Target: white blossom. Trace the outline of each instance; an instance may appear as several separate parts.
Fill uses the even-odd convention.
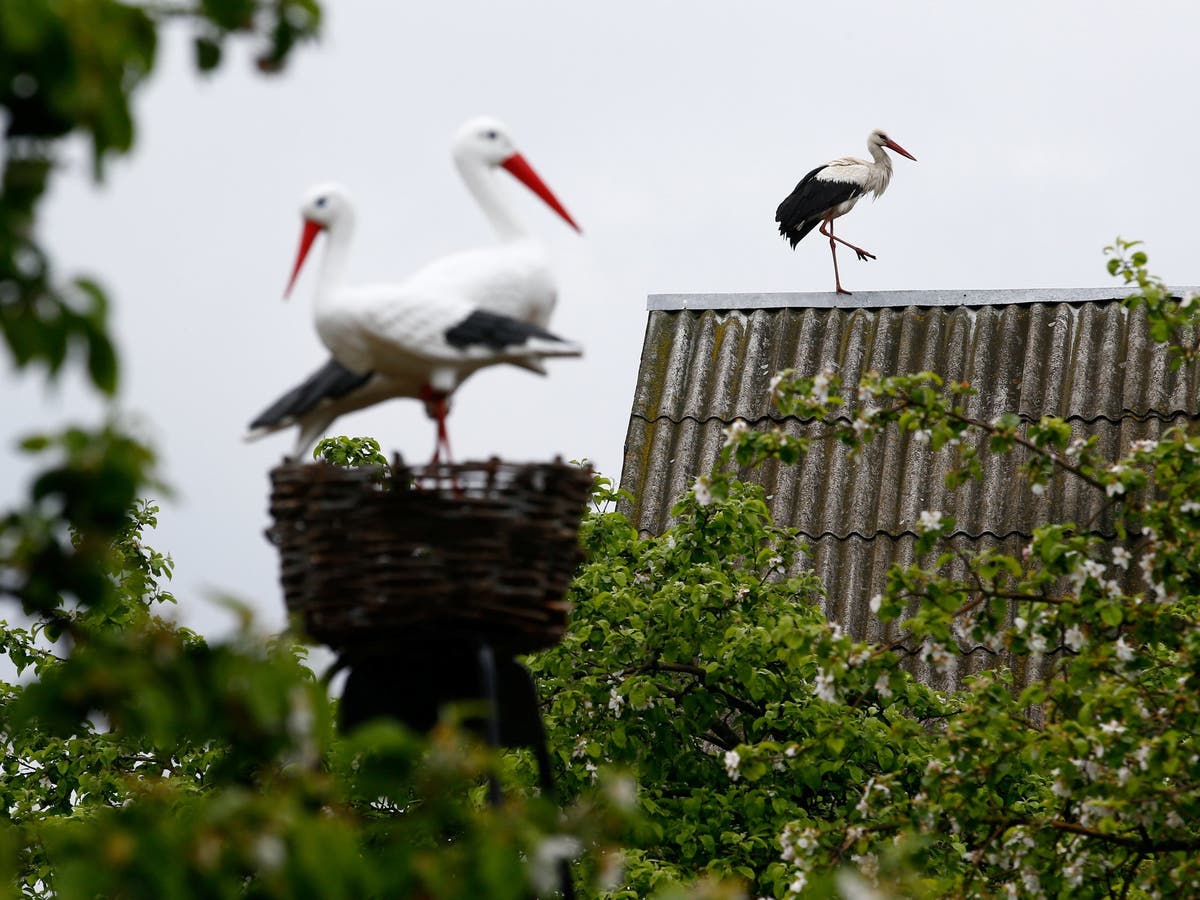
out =
[[[553,835],[543,839],[537,844],[529,861],[529,869],[530,879],[538,894],[548,894],[558,886],[560,860],[571,860],[582,851],[582,844],[577,838],[567,835]]]
[[[833,373],[829,369],[825,369],[815,375],[813,379],[812,392],[812,396],[822,403],[827,402],[829,395],[829,387]]]
[[[832,703],[837,702],[838,698],[833,676],[829,674],[828,675],[823,668],[818,670],[817,676],[814,681],[814,691],[817,697],[823,701]]]
[[[1180,508],[1181,512],[1190,514],[1195,513],[1200,513],[1200,501],[1190,500],[1183,503]]]
[[[773,397],[784,377],[783,373],[778,373],[772,377],[769,382],[769,392]]]
[[[851,855],[851,861],[857,865],[860,871],[873,885],[877,884],[878,864],[878,860],[875,854],[871,853],[864,853]]]
[[[918,429],[913,434],[913,440],[919,443],[926,443],[931,439],[932,433],[930,429]]]
[[[893,696],[893,692],[890,687],[888,674],[880,674],[874,684],[874,690],[884,699],[888,699]]]
[[[1046,485],[1036,481],[1031,487],[1032,493],[1036,496],[1042,496],[1046,490]]]
[[[1144,772],[1150,767],[1150,756],[1153,749],[1150,744],[1140,744],[1137,749],[1133,751],[1133,757],[1138,763],[1139,768]]]
[[[849,655],[846,662],[847,668],[856,668],[864,664],[869,661],[872,655],[871,651],[864,648]]]
[[[1122,733],[1126,730],[1125,726],[1121,725],[1119,721],[1114,719],[1100,724],[1100,730],[1107,734],[1114,734],[1118,735]]]
[[[1074,860],[1063,869],[1063,874],[1066,878],[1069,887],[1077,887],[1082,884],[1084,873],[1082,860],[1078,858]]]
[[[610,697],[608,705],[609,710],[614,712],[619,716],[625,703],[625,697],[619,693],[616,687],[610,689]]]
[[[1052,793],[1056,796],[1066,798],[1070,793],[1070,789],[1058,768],[1054,768],[1050,774],[1055,777],[1051,789]]]
[[[1179,302],[1179,307],[1182,309],[1188,309],[1198,296],[1196,292],[1189,290],[1190,291],[1185,291]]]
[[[702,507],[706,507],[713,502],[710,480],[707,476],[698,476],[695,481],[693,489],[697,504]]]
[[[278,835],[267,833],[259,836],[255,841],[253,847],[253,856],[258,868],[269,871],[279,869],[286,861],[287,849],[285,843]]]
[[[877,593],[870,598],[869,607],[873,614],[878,614],[882,604],[883,596],[881,593]]]
[[[1086,638],[1082,630],[1077,625],[1073,625],[1066,630],[1064,637],[1065,642],[1070,649],[1076,652],[1080,651],[1086,642]]]
[[[922,647],[922,659],[928,661],[937,673],[944,675],[949,674],[954,666],[955,656],[941,644],[926,640]]]
[[[1121,482],[1120,477],[1128,468],[1120,464],[1115,464],[1107,470],[1117,476],[1115,480],[1106,486],[1106,492],[1107,496],[1111,496],[1120,495],[1125,493],[1125,485]]]
[[[1022,882],[1027,893],[1031,896],[1040,896],[1042,893],[1040,881],[1036,873],[1030,870],[1023,870],[1021,874]]]
[[[789,886],[789,891],[798,894],[803,891],[807,883],[807,875],[803,872],[797,872],[795,878]]]
[[[1131,452],[1146,452],[1153,451],[1158,445],[1158,441],[1151,439],[1143,439],[1132,442],[1130,448]]]
[[[722,430],[725,437],[725,442],[724,446],[728,446],[736,442],[740,436],[742,434],[749,430],[749,426],[744,419],[736,419],[727,427]]]
[[[925,510],[920,513],[918,524],[919,531],[924,532],[938,529],[941,525],[943,517],[941,511],[935,511]]]
[[[1126,643],[1123,636],[1117,640],[1115,645],[1116,657],[1123,662],[1129,662],[1133,660],[1134,656],[1134,649]]]
[[[737,781],[741,775],[739,769],[741,760],[740,756],[736,750],[732,750],[725,753],[724,758],[724,763],[727,773],[731,780]]]

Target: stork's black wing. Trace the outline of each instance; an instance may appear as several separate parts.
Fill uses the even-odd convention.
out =
[[[816,168],[804,176],[793,191],[777,208],[776,219],[780,232],[789,242],[793,249],[811,230],[817,226],[831,208],[864,193],[862,186],[852,182],[820,179],[816,176],[828,167],[824,165]]]
[[[299,385],[286,393],[257,417],[250,425],[251,429],[272,427],[284,424],[311,411],[323,402],[340,398],[367,382],[372,376],[371,371],[364,374],[353,372],[331,358],[328,362]]]
[[[562,343],[563,339],[536,325],[503,315],[483,310],[476,310],[444,333],[449,345],[460,349],[481,345],[493,350],[498,350],[525,345],[532,337]]]

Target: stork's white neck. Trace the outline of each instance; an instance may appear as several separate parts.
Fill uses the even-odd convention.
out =
[[[867,189],[873,190],[875,199],[881,196],[889,185],[893,172],[892,163],[890,157],[882,146],[869,142],[869,150],[874,161],[871,182]]]
[[[352,210],[347,207],[340,211],[337,220],[325,228],[326,244],[319,268],[314,302],[319,306],[332,299],[337,290],[345,284],[348,264],[349,250],[355,227],[355,216]]]
[[[502,240],[507,241],[521,238],[527,236],[527,230],[513,212],[510,204],[500,191],[497,182],[489,168],[477,159],[455,153],[455,164],[468,189]]]

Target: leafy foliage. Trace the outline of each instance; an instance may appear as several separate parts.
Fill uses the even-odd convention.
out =
[[[322,439],[313,450],[313,458],[333,465],[345,467],[388,466],[387,458],[381,453],[378,441],[369,437],[357,437],[337,436]]]
[[[91,145],[94,176],[101,178],[107,160],[131,151],[136,134],[131,103],[155,65],[158,29],[165,18],[186,19],[197,29],[197,64],[206,72],[219,64],[222,46],[233,35],[251,35],[263,45],[256,62],[263,71],[278,71],[298,42],[314,36],[321,20],[317,0],[190,0],[169,4],[123,2],[119,0],[23,0],[0,5],[0,122],[4,123],[3,171],[0,177],[0,332],[17,366],[41,365],[54,377],[73,350],[83,355],[91,382],[102,394],[113,395],[118,383],[117,357],[107,329],[108,297],[99,283],[86,275],[61,282],[34,233],[37,211],[55,173],[59,142],[72,135],[85,136]]]
[[[835,877],[879,884],[887,894],[942,896],[1125,896],[1135,889],[1151,896],[1196,894],[1200,845],[1199,710],[1194,681],[1200,669],[1200,550],[1200,439],[1190,427],[1168,427],[1158,440],[1138,440],[1121,460],[1102,459],[1093,440],[1074,439],[1068,424],[1051,416],[1030,424],[1008,414],[986,423],[964,413],[965,384],[945,384],[933,373],[885,378],[871,373],[856,388],[862,407],[853,422],[840,424],[825,412],[840,403],[838,376],[827,372],[809,376],[786,373],[775,383],[782,412],[825,420],[830,437],[858,447],[889,427],[912,431],[952,458],[950,487],[983,477],[978,452],[1025,452],[1022,471],[1037,492],[1059,474],[1100,495],[1116,519],[1119,541],[1111,546],[1075,523],[1046,523],[1019,555],[940,550],[954,520],[934,509],[921,514],[917,554],[936,552],[933,564],[896,567],[872,606],[884,621],[902,619],[905,631],[935,668],[976,644],[1044,659],[1051,677],[1022,687],[1003,669],[975,677],[961,694],[946,698],[943,725],[924,729],[904,769],[864,769],[852,804],[852,782],[841,784],[843,816],[815,816],[807,805],[780,830],[781,858],[795,875],[786,894],[824,896]],[[1173,338],[1176,365],[1195,360],[1192,297],[1175,298],[1147,271],[1145,254],[1118,240],[1109,268],[1140,288],[1127,304],[1145,306],[1153,335]],[[812,683],[842,704],[840,732],[851,734],[863,687],[862,666],[813,644],[810,666],[822,674]],[[761,434],[734,426],[724,457],[749,465],[771,457],[793,462],[806,449],[779,429]],[[779,740],[750,737],[738,752],[738,775],[748,781],[776,778],[773,768],[746,763],[777,760]],[[722,505],[736,501],[745,488],[720,470],[697,483],[692,498]],[[912,750],[914,737],[897,729],[884,738],[887,745]],[[919,711],[893,707],[887,716],[919,721]],[[967,566],[963,578],[945,575],[952,557]]]
[[[583,790],[605,765],[633,771],[639,783],[638,803],[648,822],[614,897],[640,897],[704,874],[749,882],[755,891],[780,897],[795,877],[778,855],[780,833],[797,819],[831,826],[851,815],[864,783],[884,778],[919,785],[925,758],[922,720],[945,714],[943,702],[896,667],[893,653],[854,642],[823,615],[818,604],[822,587],[810,573],[787,577],[801,548],[793,531],[772,526],[760,488],[730,480],[720,501],[696,489],[673,510],[678,522],[661,537],[640,538],[622,514],[605,510],[591,517],[583,532],[590,559],[573,585],[574,620],[565,641],[532,661],[548,701],[547,720],[570,792]],[[601,484],[600,499],[615,500],[617,495]]]

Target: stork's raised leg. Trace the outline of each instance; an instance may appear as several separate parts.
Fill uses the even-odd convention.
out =
[[[833,219],[831,217],[824,220],[822,225],[819,230],[823,234],[830,238],[831,242],[836,241],[854,250],[861,261],[865,261],[878,258],[875,255],[864,249],[850,243],[841,238],[837,237],[833,234]],[[825,230],[827,226],[829,230]]]

